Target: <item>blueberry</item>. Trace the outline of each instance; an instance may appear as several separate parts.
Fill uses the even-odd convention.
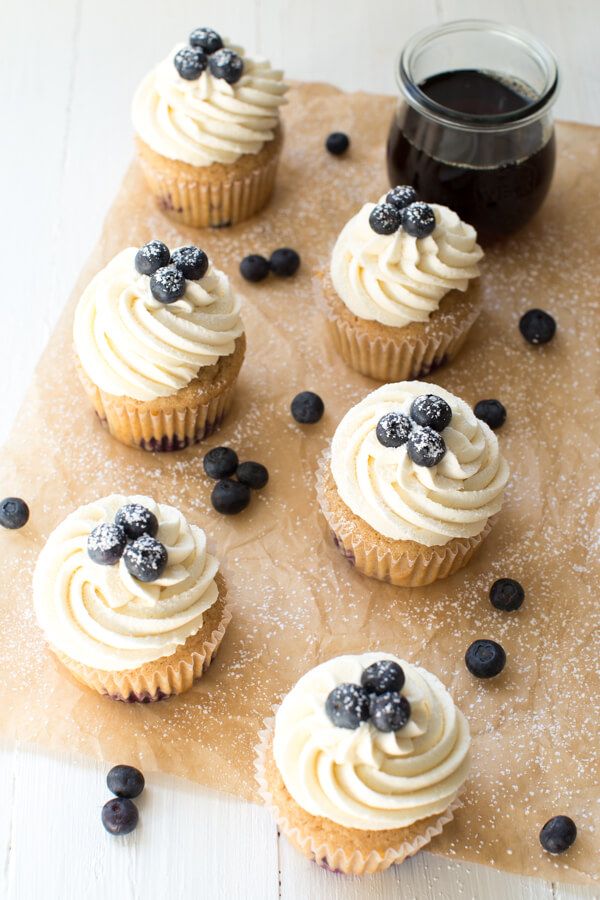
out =
[[[504,406],[499,400],[492,399],[478,401],[474,408],[475,417],[483,421],[493,430],[500,428],[504,423],[506,419],[506,410]]]
[[[543,310],[539,309],[531,309],[522,316],[519,322],[519,329],[524,338],[530,343],[535,345],[544,344],[550,341],[554,337],[556,330],[556,321],[552,316]]]
[[[240,56],[232,50],[225,48],[221,48],[212,54],[208,59],[210,70],[213,76],[224,80],[230,85],[236,83],[242,77],[243,71],[243,61]]]
[[[402,688],[405,682],[405,676],[403,670],[400,665],[392,660],[383,659],[373,663],[364,670],[361,679],[361,685],[366,689],[369,694],[383,694],[392,691],[399,692]]]
[[[269,262],[270,268],[273,273],[280,277],[291,277],[296,273],[300,265],[300,256],[296,251],[290,248],[284,247],[275,250],[271,255]]]
[[[216,479],[228,478],[236,472],[239,462],[236,452],[231,448],[220,446],[212,449],[204,456],[203,463],[204,470],[209,477]]]
[[[422,426],[427,426],[441,433],[450,423],[452,418],[452,410],[448,403],[442,398],[433,394],[426,394],[416,397],[412,402],[410,410],[410,414],[414,422]]]
[[[383,732],[394,732],[403,728],[407,723],[411,714],[411,708],[408,699],[395,691],[389,691],[384,693],[371,696],[369,710],[371,721],[376,729]]]
[[[161,577],[168,563],[168,553],[163,544],[149,534],[144,534],[127,545],[123,553],[123,559],[126,567],[130,574],[139,580],[146,583],[155,581]]]
[[[322,418],[324,411],[324,405],[322,400],[317,394],[310,391],[303,391],[295,396],[291,404],[291,412],[294,419],[301,424],[313,424],[317,422]]]
[[[237,469],[237,477],[238,481],[255,490],[263,488],[267,483],[269,478],[268,471],[265,466],[256,462],[248,461],[240,464]]]
[[[410,459],[417,465],[429,468],[438,464],[443,458],[446,452],[446,446],[444,440],[438,432],[429,427],[417,427],[412,430],[407,443],[407,453]]]
[[[570,817],[563,815],[557,815],[548,820],[542,828],[540,832],[539,839],[543,849],[552,854],[559,854],[564,852],[572,846],[576,839],[577,835],[577,828],[575,823]]]
[[[183,273],[174,265],[168,265],[160,268],[150,277],[150,289],[153,297],[161,303],[169,304],[174,302],[184,296],[186,288],[186,282]]]
[[[131,799],[117,797],[110,800],[103,806],[101,817],[104,828],[110,833],[114,835],[121,835],[128,834],[136,828],[139,818],[139,814],[136,806]]]
[[[5,528],[10,529],[18,529],[24,526],[27,522],[29,518],[29,509],[27,504],[21,498],[13,497],[8,497],[0,501],[0,525]]]
[[[410,204],[402,210],[402,226],[405,232],[412,236],[419,238],[423,238],[429,235],[434,231],[436,224],[435,215],[432,207],[425,203],[418,201]]]
[[[479,678],[488,678],[496,676],[504,669],[506,662],[506,654],[502,646],[493,640],[484,639],[480,639],[473,642],[466,651],[465,658],[465,663],[470,673]]]
[[[115,565],[123,555],[127,542],[127,537],[123,528],[116,524],[102,523],[92,530],[87,539],[87,553],[92,561],[101,565]]]
[[[228,515],[235,515],[241,512],[249,505],[251,497],[251,491],[247,484],[226,479],[222,479],[217,482],[211,494],[211,502],[215,510],[221,514]]]
[[[523,603],[525,597],[525,593],[521,584],[516,580],[509,578],[500,578],[494,582],[490,590],[489,596],[492,604],[496,609],[507,612],[511,612],[519,609]]]
[[[264,256],[257,254],[250,254],[243,258],[240,264],[240,273],[247,281],[254,282],[258,282],[263,280],[268,276],[270,269],[269,262]]]
[[[219,34],[211,28],[200,27],[193,30],[189,36],[189,43],[192,47],[201,49],[206,55],[210,55],[223,47],[223,43]]]
[[[367,721],[369,714],[369,695],[363,687],[352,683],[342,683],[333,689],[329,694],[326,700],[325,709],[328,716],[332,723],[338,727],[349,729],[357,729],[363,721]]]
[[[145,784],[145,780],[143,774],[137,768],[127,765],[115,765],[109,772],[107,776],[107,785],[110,791],[118,797],[132,799],[138,796],[143,791]]]
[[[154,538],[157,534],[159,525],[155,514],[138,502],[125,505],[118,510],[115,516],[115,524],[123,529],[128,539],[133,540],[144,534],[148,534]]]
[[[396,448],[405,444],[413,427],[409,417],[401,413],[394,412],[390,412],[381,417],[376,427],[376,436],[378,440],[383,446],[388,447]]]
[[[168,247],[162,242],[158,240],[152,240],[139,249],[136,254],[134,264],[138,273],[150,276],[160,268],[167,265],[170,260],[170,252]]]
[[[194,280],[198,280],[204,277],[208,269],[209,263],[207,254],[202,250],[194,246],[187,246],[176,249],[173,253],[171,259],[172,264],[181,272],[186,279]]]
[[[399,210],[394,206],[389,203],[385,202],[376,205],[371,212],[369,218],[369,224],[372,230],[378,234],[383,235],[391,235],[399,230],[401,223],[401,216]]]
[[[200,49],[187,46],[177,52],[173,60],[175,67],[180,75],[183,79],[192,81],[198,79],[206,68],[208,60],[204,52]]]
[[[349,138],[345,133],[339,132],[333,132],[326,137],[325,145],[328,152],[337,156],[344,154],[348,149],[350,142]]]
[[[417,201],[417,192],[411,185],[398,185],[391,190],[386,196],[386,203],[390,204],[400,210]]]

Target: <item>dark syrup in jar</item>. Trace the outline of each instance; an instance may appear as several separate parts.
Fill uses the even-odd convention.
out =
[[[475,226],[483,240],[490,240],[516,231],[538,210],[547,193],[553,173],[555,158],[555,142],[553,130],[539,120],[507,130],[478,130],[476,125],[461,130],[437,122],[405,103],[395,117],[390,130],[387,152],[388,172],[391,184],[411,183],[425,201],[446,205],[457,212],[463,220]],[[490,116],[513,112],[518,114],[533,102],[527,87],[515,81],[510,82],[493,73],[476,70],[456,70],[433,75],[419,84],[419,88],[431,99],[453,112]]]

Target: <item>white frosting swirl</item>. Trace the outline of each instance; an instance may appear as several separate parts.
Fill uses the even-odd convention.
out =
[[[417,381],[383,385],[346,413],[335,432],[331,450],[331,470],[340,497],[351,510],[383,536],[395,540],[411,540],[427,546],[444,545],[454,538],[469,538],[482,532],[489,518],[500,510],[509,473],[508,464],[500,453],[497,438],[487,425],[476,417],[467,404],[439,386]],[[452,420],[442,433],[447,450],[441,462],[431,468],[416,465],[409,458],[405,445],[396,448],[384,447],[376,437],[376,426],[382,416],[390,412],[401,412],[408,415],[414,397],[432,392],[443,398],[452,408]]]
[[[401,228],[392,235],[379,235],[369,226],[369,216],[375,205],[368,202],[344,227],[334,247],[331,264],[331,276],[336,293],[354,315],[389,326],[402,327],[412,322],[426,322],[439,305],[442,298],[451,290],[466,291],[470,280],[480,275],[477,264],[484,254],[476,241],[477,233],[473,227],[461,221],[458,215],[445,206],[431,204],[436,220],[436,227],[430,236],[418,239],[410,235]]]
[[[244,56],[242,48],[226,45],[243,57],[243,76],[233,85],[213,76],[208,68],[195,81],[186,80],[179,75],[173,63],[174,56],[184,45],[179,43],[162,62],[143,79],[134,96],[132,110],[134,128],[138,135],[151,149],[165,157],[200,167],[218,163],[231,164],[243,154],[257,154],[265,143],[273,139],[279,120],[279,107],[283,104],[287,85],[282,82],[282,71],[272,69],[267,60]]]
[[[206,536],[203,530],[189,523],[177,509],[142,496],[111,495],[81,507],[67,517],[51,534],[38,559],[33,580],[34,605],[39,623],[50,645],[82,664],[106,671],[117,671],[137,668],[146,663],[172,654],[203,626],[203,614],[219,598],[215,579],[218,569],[218,561],[206,551]],[[141,503],[155,514],[159,523],[157,538],[168,550],[168,564],[162,576],[154,582],[144,584],[129,573],[122,559],[115,566],[101,565],[92,561],[87,552],[87,540],[91,531],[100,523],[112,523],[118,509],[128,503]]]
[[[144,401],[172,395],[192,381],[202,367],[213,365],[222,357],[234,353],[236,339],[243,333],[239,298],[235,295],[225,274],[211,265],[201,280],[187,280],[185,296],[170,305],[154,300],[150,290],[150,278],[137,272],[134,264],[136,248],[126,248],[92,279],[79,301],[74,318],[74,343],[82,366],[89,377],[103,391],[116,396],[125,396]]]
[[[443,685],[433,674],[388,654],[379,652],[336,657],[316,667],[303,676],[284,699],[276,715],[274,741],[274,758],[287,789],[298,805],[311,815],[324,817],[345,827],[366,830],[381,830],[407,827],[416,821],[444,811],[457,796],[467,776],[470,739],[468,724]],[[354,730],[334,726],[325,712],[325,702],[331,690],[343,682],[360,683],[361,674],[371,663],[383,659],[395,660],[403,667],[406,680],[401,692],[411,703],[411,718],[398,732],[381,733],[368,720]]]

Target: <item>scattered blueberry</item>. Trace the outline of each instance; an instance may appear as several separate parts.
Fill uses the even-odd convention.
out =
[[[349,138],[345,133],[339,132],[333,132],[326,137],[325,145],[328,152],[337,156],[344,154],[348,149],[350,142]]]
[[[263,488],[267,483],[269,478],[268,471],[265,466],[256,462],[248,461],[242,463],[238,466],[236,474],[239,482],[246,485],[250,488],[257,490]]]
[[[478,401],[474,408],[474,413],[477,418],[483,421],[493,430],[500,428],[506,420],[506,410],[504,406],[499,400],[492,399]]]
[[[137,503],[130,503],[120,508],[115,515],[115,524],[123,529],[128,539],[133,540],[144,534],[148,534],[155,538],[158,531],[159,524],[155,514],[141,504]]]
[[[470,673],[479,678],[488,678],[496,676],[504,669],[506,662],[506,654],[502,646],[493,640],[480,639],[473,642],[466,651],[465,658],[465,663]]]
[[[186,279],[194,280],[198,280],[204,277],[208,269],[209,263],[207,254],[203,250],[191,245],[179,248],[173,251],[171,259],[172,264],[181,272]]]
[[[119,797],[110,800],[103,806],[101,817],[104,828],[110,833],[114,835],[122,835],[127,834],[134,830],[138,824],[139,816],[137,808],[131,799]]]
[[[185,294],[186,286],[185,278],[182,272],[174,265],[168,265],[160,268],[150,277],[150,289],[153,297],[161,303],[169,304],[174,302],[181,298]]]
[[[383,659],[373,663],[364,670],[361,679],[361,685],[366,689],[369,694],[383,694],[392,691],[399,692],[402,688],[405,682],[405,676],[403,670],[399,664],[392,660]]]
[[[123,528],[119,524],[101,523],[90,532],[87,539],[87,553],[92,561],[101,565],[115,565],[123,555],[127,542],[127,537]]]
[[[234,450],[228,447],[219,446],[212,449],[204,456],[203,463],[204,470],[208,476],[214,479],[221,479],[230,477],[236,472],[239,462],[237,454]]]
[[[163,574],[168,562],[168,553],[163,544],[149,534],[144,534],[125,547],[123,558],[126,568],[132,576],[145,583],[154,582]]]
[[[517,611],[524,602],[525,594],[523,587],[518,581],[510,578],[500,578],[494,582],[490,590],[489,596],[492,604],[496,609],[507,612]]]
[[[401,413],[394,412],[390,412],[381,417],[376,427],[376,436],[378,440],[383,446],[388,447],[396,448],[406,443],[413,427],[409,417]]]
[[[548,343],[554,337],[556,330],[556,321],[550,314],[540,309],[531,309],[522,316],[519,322],[519,328],[522,335],[529,343],[536,345]]]
[[[178,51],[175,56],[173,61],[176,69],[181,77],[186,80],[195,80],[199,78],[207,66],[207,58],[204,52],[200,49],[194,47],[186,46]]]
[[[240,56],[232,50],[225,48],[221,48],[208,57],[208,62],[212,75],[216,78],[220,78],[224,80],[229,84],[234,84],[242,77],[243,71],[243,61]]]
[[[418,427],[413,428],[407,442],[407,453],[410,459],[417,465],[429,468],[438,464],[443,458],[446,452],[446,446],[444,441],[440,434],[430,427]]]
[[[273,273],[280,277],[291,277],[296,273],[300,265],[300,257],[298,253],[291,248],[284,247],[275,250],[271,255],[269,262],[270,268]]]
[[[170,252],[168,247],[162,242],[158,240],[152,240],[139,249],[136,254],[134,264],[138,273],[150,276],[160,268],[167,265],[170,260]]]
[[[372,230],[378,234],[383,235],[391,235],[399,230],[401,223],[401,215],[399,210],[390,203],[385,202],[376,205],[371,212],[369,218],[369,224]]]
[[[326,713],[333,724],[341,728],[354,729],[358,728],[360,724],[369,718],[369,695],[363,687],[352,683],[342,683],[333,689],[328,695],[325,706]]]
[[[0,501],[0,525],[5,528],[10,529],[18,529],[24,526],[28,521],[30,512],[27,504],[20,498],[12,497],[8,497]]]
[[[422,426],[427,426],[438,432],[442,432],[450,423],[452,418],[452,411],[450,405],[442,398],[434,394],[426,394],[415,397],[411,405],[410,414],[414,422]]]
[[[417,192],[411,185],[398,185],[391,190],[386,196],[386,203],[390,204],[400,210],[417,201]]]
[[[435,215],[431,206],[423,202],[417,201],[405,207],[402,211],[402,228],[410,235],[419,238],[423,238],[429,235],[434,231],[436,224]]]
[[[138,796],[143,791],[145,784],[145,780],[143,774],[137,768],[127,765],[115,765],[109,772],[107,776],[107,785],[110,791],[118,797],[132,799]]]
[[[201,49],[205,54],[210,55],[223,47],[223,43],[219,34],[211,28],[200,27],[193,30],[189,36],[189,42],[192,47]]]
[[[384,693],[371,696],[369,710],[371,722],[379,731],[386,732],[398,731],[406,725],[411,715],[411,708],[408,699],[395,691],[389,691]]]
[[[563,815],[557,815],[548,820],[542,828],[540,832],[539,839],[543,849],[552,854],[559,854],[564,852],[572,846],[576,839],[577,835],[577,828],[575,823],[570,817]]]
[[[217,512],[226,515],[234,515],[239,513],[245,509],[250,503],[251,495],[250,489],[246,484],[226,479],[218,481],[211,494],[211,501],[214,508]]]
[[[270,269],[269,261],[264,256],[257,254],[250,254],[243,258],[240,264],[240,273],[247,281],[254,282],[258,282],[263,280],[268,276]]]
[[[317,422],[322,418],[324,411],[324,405],[322,400],[317,394],[310,391],[303,391],[295,396],[291,404],[291,412],[294,419],[301,424],[313,424]]]

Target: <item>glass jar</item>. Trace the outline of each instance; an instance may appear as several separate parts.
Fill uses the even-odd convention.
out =
[[[477,229],[483,241],[512,233],[530,219],[541,205],[549,189],[555,162],[555,141],[551,109],[558,90],[558,69],[552,53],[540,42],[516,28],[486,21],[463,20],[428,29],[414,36],[402,50],[397,71],[401,96],[390,128],[387,150],[388,173],[391,184],[412,184],[422,200],[447,205]]]

